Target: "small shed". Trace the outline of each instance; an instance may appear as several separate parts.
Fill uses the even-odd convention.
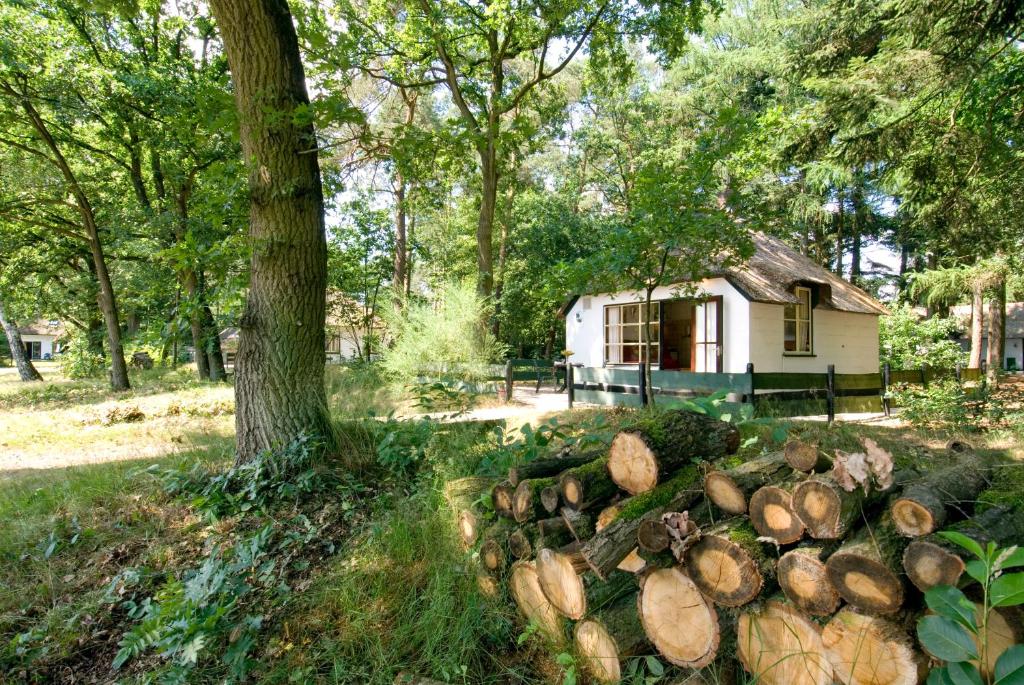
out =
[[[61,352],[61,340],[66,332],[60,321],[40,319],[28,325],[18,328],[25,351],[26,356],[34,361],[51,359]]]

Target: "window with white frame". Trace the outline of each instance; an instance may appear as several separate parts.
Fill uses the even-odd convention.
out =
[[[636,364],[645,359],[645,327],[646,319],[643,315],[645,308],[643,302],[606,306],[604,312],[604,364]],[[651,334],[651,357],[656,364],[660,357],[660,306],[658,302],[652,302],[649,310]]]
[[[784,350],[786,354],[813,354],[812,315],[812,309],[811,290],[806,287],[796,287],[793,294],[799,299],[798,303],[784,305]]]

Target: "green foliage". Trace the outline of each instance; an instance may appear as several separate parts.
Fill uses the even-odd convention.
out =
[[[1024,573],[1007,571],[1024,565],[1024,551],[1017,547],[997,548],[993,542],[984,547],[977,542],[957,532],[947,531],[940,534],[971,553],[975,558],[967,563],[966,572],[981,585],[982,601],[979,608],[958,589],[948,586],[936,586],[925,593],[926,604],[933,613],[919,620],[917,627],[918,639],[930,655],[947,664],[932,669],[928,677],[929,685],[1018,685],[1024,681],[1024,645],[1012,645],[999,655],[989,654],[987,625],[993,610],[1000,607],[1013,607],[1024,604]],[[994,673],[983,675],[973,661],[988,663],[991,657],[996,657]]]
[[[900,417],[919,427],[942,427],[958,432],[965,432],[975,430],[979,427],[984,411],[984,403],[988,390],[981,387],[970,392],[954,379],[944,379],[931,382],[928,387],[908,385],[892,390],[891,395],[897,405],[901,408]]]
[[[959,325],[954,319],[935,317],[921,319],[910,306],[900,306],[891,309],[891,314],[879,318],[880,363],[890,363],[892,369],[914,369],[926,364],[933,368],[950,369],[966,361],[966,355],[957,340]]]
[[[490,311],[487,303],[481,300],[470,282],[448,284],[435,303],[412,301],[400,312],[389,314],[389,328],[395,342],[385,353],[383,366],[394,378],[406,382],[424,375],[444,374],[468,380],[485,379],[490,375],[488,365],[506,352],[489,331],[481,330],[480,322],[484,320]]]
[[[101,377],[106,368],[106,363],[102,355],[97,354],[91,349],[87,340],[84,336],[73,336],[65,343],[58,358],[58,362],[61,373],[71,380]]]
[[[599,412],[574,422],[562,423],[554,416],[535,428],[530,424],[523,424],[517,429],[511,429],[503,425],[495,427],[492,433],[494,440],[486,454],[477,466],[477,472],[481,475],[501,475],[507,473],[508,469],[551,454],[561,449],[585,450],[610,445],[617,429],[606,414]]]

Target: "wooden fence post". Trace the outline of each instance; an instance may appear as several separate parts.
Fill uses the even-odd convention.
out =
[[[645,362],[640,362],[639,367],[639,388],[641,404],[642,407],[647,406],[648,403],[647,392],[646,373],[647,363]]]
[[[574,398],[574,366],[570,363],[566,362],[566,384],[569,410],[573,408]]]
[[[835,417],[835,368],[834,364],[827,365],[827,416],[829,425],[834,421]]]
[[[889,393],[889,389],[891,385],[891,368],[889,362],[884,362],[882,370],[882,396],[883,410],[886,417],[891,416],[891,411]]]
[[[505,399],[506,403],[511,402],[513,393],[514,380],[513,371],[513,363],[511,359],[506,361],[505,368],[505,387],[506,397]]]
[[[748,362],[746,366],[746,372],[748,381],[749,393],[749,400],[753,410],[753,414],[756,415],[756,391],[754,375],[754,363]]]
[[[923,389],[928,390],[928,378],[927,376],[928,366],[926,362],[922,362],[920,372]]]

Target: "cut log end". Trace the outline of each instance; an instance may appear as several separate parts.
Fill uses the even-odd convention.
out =
[[[670,539],[667,527],[661,520],[644,520],[640,525],[637,531],[637,539],[641,550],[648,552],[657,553],[663,551],[669,547],[670,543]]]
[[[813,443],[809,443],[796,440],[789,440],[784,447],[784,457],[786,462],[794,469],[803,472],[812,472],[821,460],[819,453],[818,446]]]
[[[687,550],[684,555],[685,563],[691,578],[701,591],[715,602],[724,606],[735,607],[741,606],[753,600],[761,590],[763,583],[762,575],[753,559],[742,547],[726,538],[715,535],[707,535]]]
[[[751,523],[759,535],[772,538],[782,545],[798,541],[804,534],[805,526],[794,510],[790,493],[783,489],[775,486],[766,486],[757,490],[750,499],[749,514]]]
[[[720,471],[713,471],[706,476],[704,486],[706,494],[712,502],[727,514],[740,515],[747,513],[748,504],[746,496],[742,489],[726,474]]]
[[[818,539],[834,539],[840,536],[840,519],[843,504],[835,489],[823,482],[815,480],[808,480],[799,484],[792,493],[793,510],[806,527],[811,536]]]
[[[519,523],[523,523],[529,520],[534,512],[533,490],[530,487],[530,481],[521,481],[513,492],[511,502],[511,510],[513,519]]]
[[[901,581],[887,566],[877,561],[858,554],[848,553],[840,551],[830,557],[826,564],[827,578],[843,599],[855,607],[870,613],[888,614],[897,611],[903,603],[904,591]]]
[[[600,622],[592,620],[585,620],[577,624],[575,631],[575,642],[577,651],[584,661],[585,668],[594,680],[601,683],[619,683],[622,677],[619,650],[614,639]]]
[[[827,658],[819,627],[794,608],[773,600],[760,613],[743,613],[738,620],[737,649],[739,660],[758,682],[768,685],[830,685],[833,680],[833,669]]]
[[[846,607],[835,615],[825,626],[822,636],[828,658],[834,669],[838,681],[850,685],[915,685],[918,681],[918,665],[916,655],[903,631],[886,620],[858,613]]]
[[[648,637],[660,653],[671,663],[681,667],[700,668],[711,662],[717,654],[720,638],[717,613],[690,578],[678,567],[655,570],[643,578],[638,599],[638,609],[643,627]]]
[[[609,452],[608,469],[612,479],[619,487],[634,495],[649,491],[657,485],[659,473],[658,459],[639,433],[621,432],[614,437]]]
[[[919,537],[931,533],[943,522],[937,519],[944,518],[936,515],[936,508],[927,506],[919,501],[902,498],[895,501],[890,508],[894,524],[903,535],[910,537]],[[940,501],[937,506],[939,512],[945,512]]]
[[[533,548],[528,536],[521,530],[516,530],[509,535],[508,544],[510,553],[517,559],[527,559],[532,556]]]
[[[491,493],[492,499],[492,504],[495,511],[499,516],[510,518],[512,517],[512,498],[514,490],[510,483],[506,481],[494,486]]]
[[[561,480],[560,485],[562,493],[562,497],[568,506],[575,509],[579,509],[583,503],[583,487],[578,478],[574,476],[566,476]]]
[[[542,489],[540,495],[541,504],[545,511],[549,513],[553,513],[558,510],[560,498],[560,494],[559,489],[555,486],[549,486]]]
[[[506,561],[505,555],[499,543],[493,539],[487,539],[482,544],[480,550],[480,560],[486,570],[493,574],[498,574],[504,569]]]
[[[627,556],[620,561],[616,568],[618,570],[634,574],[639,573],[646,568],[647,563],[640,555],[638,549],[633,549]]]
[[[585,588],[582,579],[577,572],[577,568],[571,556],[545,547],[538,552],[536,562],[536,570],[540,587],[551,604],[560,614],[577,621],[585,615],[587,608]]]
[[[911,582],[923,592],[938,585],[956,586],[965,569],[965,564],[959,556],[944,548],[931,542],[920,540],[913,540],[904,551],[903,560],[903,566]]]
[[[816,616],[826,616],[835,613],[839,603],[839,596],[828,580],[825,564],[814,554],[798,549],[786,553],[780,558],[777,568],[779,583],[786,597],[804,612]]]
[[[540,587],[537,573],[534,563],[521,561],[513,564],[509,585],[512,596],[521,612],[527,620],[536,623],[544,634],[550,639],[558,643],[564,642],[563,621]]]
[[[467,548],[475,544],[479,536],[479,520],[475,513],[470,510],[461,510],[458,515],[457,520],[457,525],[460,537]]]

